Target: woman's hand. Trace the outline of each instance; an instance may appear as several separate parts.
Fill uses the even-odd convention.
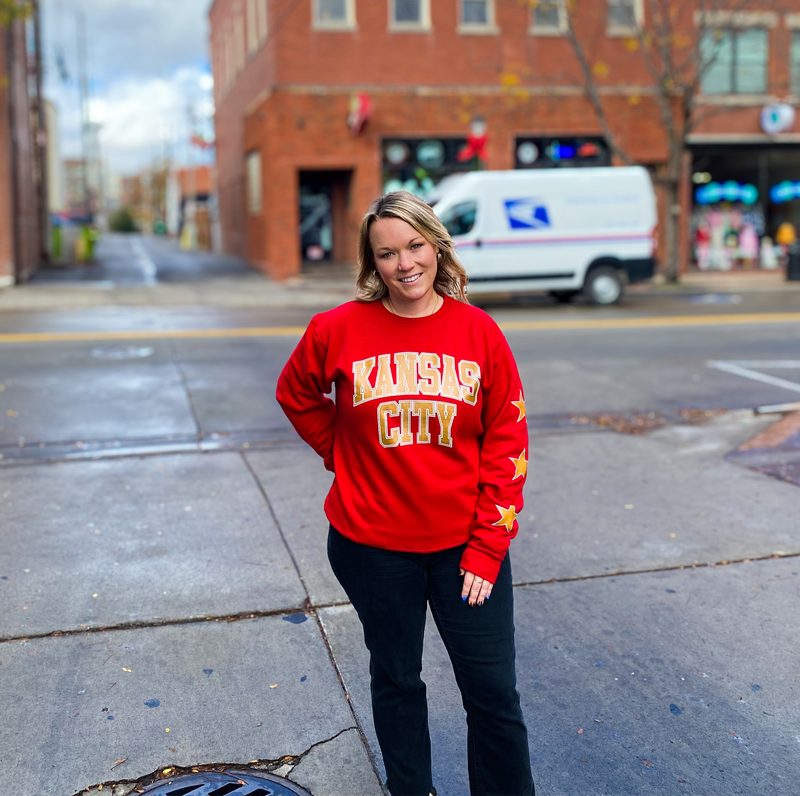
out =
[[[462,592],[462,600],[468,600],[470,606],[478,605],[482,605],[485,599],[489,598],[493,587],[493,583],[483,579],[473,573],[460,568],[458,573],[464,577]]]

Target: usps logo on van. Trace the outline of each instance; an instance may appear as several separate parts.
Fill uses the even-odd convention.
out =
[[[551,226],[547,210],[540,200],[534,199],[519,199],[517,200],[505,200],[507,217],[511,228],[545,229]]]

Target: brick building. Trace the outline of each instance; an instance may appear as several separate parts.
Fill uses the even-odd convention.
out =
[[[215,0],[209,12],[215,89],[220,215],[224,248],[279,278],[299,272],[304,260],[354,260],[358,224],[368,204],[381,193],[401,186],[421,193],[449,173],[474,166],[456,159],[477,116],[488,121],[488,169],[505,169],[607,164],[612,161],[594,112],[582,88],[579,66],[565,33],[565,16],[559,0],[528,3],[517,0]],[[686,159],[681,196],[682,259],[695,260],[697,230],[706,223],[700,212],[732,211],[739,224],[760,212],[759,236],[771,232],[782,218],[800,227],[800,124],[790,122],[791,106],[800,102],[800,19],[795,0],[758,3],[759,12],[718,12],[720,57],[704,79],[701,103],[711,111],[689,139],[692,157]],[[643,20],[645,0],[579,0],[575,6],[575,30],[588,46],[607,116],[622,146],[639,163],[655,169],[667,158],[667,142],[658,114],[657,93],[632,40],[629,14]],[[797,198],[775,204],[770,198],[778,181],[797,181]],[[780,132],[764,133],[763,108],[779,102]],[[754,193],[732,196],[733,185],[757,185],[758,203],[740,205]],[[680,18],[684,27],[698,24],[690,2]]]
[[[43,229],[46,225],[47,211],[45,200],[44,166],[44,108],[41,102],[41,88],[35,51],[30,53],[27,45],[36,43],[38,18],[18,20],[0,28],[0,288],[27,279],[38,267],[44,251]]]

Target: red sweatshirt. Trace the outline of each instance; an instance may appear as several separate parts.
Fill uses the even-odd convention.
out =
[[[298,433],[321,457],[336,476],[325,503],[326,516],[336,529],[357,543],[399,551],[432,552],[469,542],[460,562],[463,568],[494,583],[511,539],[517,531],[528,457],[528,441],[524,399],[516,365],[505,338],[493,320],[481,310],[445,296],[444,304],[434,315],[418,319],[395,316],[378,301],[367,303],[351,302],[314,317],[278,380],[277,399]],[[335,403],[325,395],[335,385]]]

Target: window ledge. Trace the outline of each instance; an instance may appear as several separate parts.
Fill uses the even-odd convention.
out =
[[[563,28],[559,27],[530,26],[528,30],[529,35],[533,36],[548,37],[563,37],[566,32]]]
[[[633,27],[619,26],[612,26],[607,28],[606,35],[610,38],[632,38],[638,36],[637,28]]]
[[[340,32],[349,33],[358,31],[358,27],[355,23],[337,22],[318,22],[312,23],[312,30],[324,32]]]
[[[457,33],[463,35],[500,35],[500,28],[495,25],[488,25],[472,23],[463,23],[458,25],[457,29]]]
[[[427,34],[432,32],[432,26],[421,23],[404,23],[390,22],[387,30],[391,33],[423,33]]]
[[[697,98],[698,104],[726,106],[744,106],[748,107],[772,104],[779,102],[779,98],[773,95],[765,94],[704,94],[700,93]]]

